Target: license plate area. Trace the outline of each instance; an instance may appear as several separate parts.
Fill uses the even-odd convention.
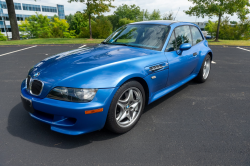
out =
[[[26,110],[27,111],[31,113],[34,113],[34,109],[32,105],[32,101],[26,98],[21,95],[21,101],[22,99],[23,106]]]

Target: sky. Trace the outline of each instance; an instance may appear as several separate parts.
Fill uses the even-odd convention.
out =
[[[113,5],[117,7],[123,4],[131,5],[134,4],[140,7],[140,9],[146,9],[150,12],[151,12],[155,9],[159,9],[161,13],[162,14],[167,13],[170,11],[172,11],[176,17],[176,20],[179,21],[195,22],[196,21],[208,21],[209,19],[208,17],[202,18],[198,18],[194,16],[191,16],[191,17],[187,15],[182,11],[187,10],[188,10],[191,5],[192,7],[192,3],[187,0],[114,0]],[[82,11],[87,7],[84,4],[75,2],[70,3],[69,4],[67,0],[37,0],[37,2],[49,3],[58,4],[63,4],[65,8],[65,13],[66,15],[73,14],[77,11]],[[105,15],[112,15],[115,10],[116,9],[111,9],[111,11],[106,13],[103,14]],[[230,20],[234,20],[238,21],[237,17],[235,14],[234,16],[230,16]],[[216,21],[217,21],[218,17],[215,17],[209,20]],[[33,1],[35,0],[27,0],[25,1],[30,1],[32,3],[37,3]],[[15,1],[19,1],[20,0],[15,0]]]

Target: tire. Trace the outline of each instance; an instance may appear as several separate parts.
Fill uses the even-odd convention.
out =
[[[107,129],[115,133],[119,133],[120,134],[128,132],[130,130],[136,125],[140,118],[144,109],[145,103],[145,92],[143,87],[139,82],[135,81],[129,81],[122,85],[117,91],[112,100],[108,114],[105,126]]]
[[[203,83],[208,79],[211,68],[211,57],[208,53],[206,56],[207,57],[205,57],[200,70],[196,78],[195,79],[196,82]]]

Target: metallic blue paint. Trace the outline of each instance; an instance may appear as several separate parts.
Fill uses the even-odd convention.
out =
[[[32,77],[37,73],[41,73],[36,78],[44,83],[43,92],[38,96],[34,96],[27,92],[24,80],[21,86],[21,93],[26,98],[32,100],[33,108],[39,112],[38,114],[29,114],[34,118],[51,125],[51,129],[58,132],[71,135],[76,135],[98,130],[104,127],[109,108],[114,95],[121,85],[127,81],[134,78],[141,78],[146,82],[148,90],[148,104],[163,96],[184,84],[197,76],[206,55],[210,53],[212,59],[212,50],[208,47],[208,43],[205,39],[201,42],[193,46],[187,50],[183,50],[181,55],[178,55],[176,51],[169,52],[165,52],[166,46],[175,27],[185,25],[197,26],[191,23],[159,21],[144,22],[134,23],[132,24],[154,24],[169,25],[171,28],[165,43],[161,51],[118,45],[110,45],[100,44],[96,46],[73,50],[50,57],[40,62],[31,69],[28,74]],[[79,103],[69,102],[51,99],[46,97],[53,88],[58,86],[76,88],[97,88],[98,90],[96,95],[92,101],[87,103]],[[103,107],[103,112],[91,114],[85,114],[86,110],[98,109]],[[151,67],[161,67],[155,70]],[[192,54],[196,52],[196,57]]]
[[[181,45],[179,49],[182,51],[190,49],[192,46],[192,45],[188,43],[185,43]]]

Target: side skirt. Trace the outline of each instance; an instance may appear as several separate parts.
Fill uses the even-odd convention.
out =
[[[171,86],[165,88],[161,90],[154,93],[150,98],[148,104],[149,104],[160,98],[174,90],[188,82],[197,76],[197,74],[193,74],[191,75],[185,79]]]

